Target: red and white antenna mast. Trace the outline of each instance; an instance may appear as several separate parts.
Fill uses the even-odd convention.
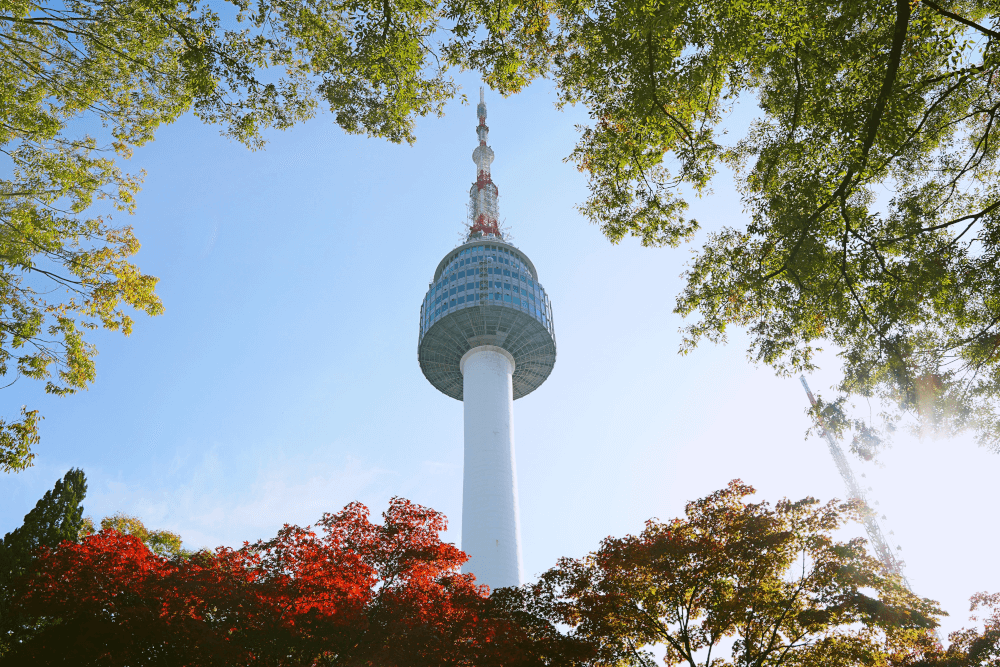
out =
[[[477,166],[477,178],[470,191],[469,217],[470,215],[469,239],[491,236],[502,239],[498,221],[498,189],[491,179],[490,166],[494,158],[494,153],[487,143],[489,129],[486,123],[487,110],[484,100],[484,89],[480,86],[480,99],[477,109],[478,122],[477,131],[479,144],[474,151],[472,157]]]

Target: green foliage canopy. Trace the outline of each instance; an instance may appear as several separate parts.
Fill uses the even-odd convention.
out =
[[[183,558],[190,557],[192,553],[182,548],[182,539],[179,534],[165,530],[154,530],[147,528],[141,518],[121,512],[105,517],[100,522],[100,530],[105,531],[113,530],[123,535],[130,535],[136,537],[156,556],[164,558]],[[80,531],[80,538],[96,533],[98,529],[90,518],[86,516],[83,520]]]
[[[694,0],[639,2],[608,0],[349,0],[234,0],[230,3],[124,0],[46,3],[9,0],[0,5],[0,144],[12,174],[0,181],[0,373],[46,381],[46,391],[65,395],[94,380],[93,348],[83,334],[96,326],[130,333],[132,312],[161,313],[155,282],[130,261],[140,245],[129,227],[85,213],[100,198],[119,211],[131,211],[141,176],[120,171],[120,159],[188,110],[252,148],[260,148],[267,128],[286,128],[327,106],[342,129],[411,142],[415,117],[438,113],[457,90],[446,69],[452,65],[480,71],[488,84],[508,95],[542,74],[553,77],[561,104],[584,104],[593,118],[570,157],[588,176],[591,193],[580,209],[615,243],[632,234],[646,245],[675,245],[695,237],[699,224],[687,216],[687,197],[707,193],[720,166],[733,170],[748,213],[748,224],[726,226],[707,237],[688,268],[675,312],[697,318],[685,330],[684,353],[705,341],[724,341],[732,324],[750,331],[749,357],[786,375],[813,370],[820,345],[835,344],[844,362],[838,397],[818,407],[830,429],[856,428],[855,449],[874,447],[905,418],[946,435],[971,428],[982,444],[1000,450],[1000,268],[1000,195],[997,177],[997,3],[985,0],[845,2]],[[17,471],[30,463],[40,415],[25,407],[19,417],[0,423],[0,468]],[[730,139],[722,126],[734,104],[756,101],[760,116],[745,135]],[[850,396],[875,397],[889,407],[881,423],[848,419]],[[77,131],[81,117],[101,121],[103,139]]]
[[[54,548],[66,541],[77,542],[85,522],[81,503],[86,495],[87,487],[85,475],[81,469],[70,469],[62,480],[57,480],[53,489],[46,492],[33,509],[25,516],[22,526],[6,534],[0,542],[0,656],[3,652],[9,633],[17,623],[8,612],[13,581],[25,573],[42,547]]]
[[[546,66],[548,15],[515,2],[394,0],[239,0],[210,2],[193,0],[0,0],[0,148],[5,162],[0,182],[0,376],[11,382],[21,377],[44,381],[47,392],[63,396],[87,387],[95,379],[94,348],[83,336],[88,329],[103,328],[129,334],[134,324],[130,312],[159,313],[164,309],[155,291],[156,278],[143,273],[132,260],[140,245],[130,226],[114,225],[110,215],[90,213],[93,203],[103,200],[103,210],[131,213],[142,175],[122,172],[121,160],[153,137],[157,128],[190,111],[203,120],[220,125],[224,134],[254,149],[262,147],[267,128],[283,129],[310,117],[325,104],[344,131],[411,142],[416,117],[440,113],[444,103],[456,94],[456,85],[444,74],[448,65],[483,65],[489,82],[514,91]],[[38,440],[39,413],[24,406],[19,417],[0,421],[0,469],[10,472],[29,466]],[[80,129],[101,126],[97,137]],[[481,24],[494,31],[484,35],[477,29]]]
[[[686,286],[676,301],[676,313],[697,317],[685,330],[683,353],[704,341],[724,341],[732,324],[748,329],[750,358],[787,375],[813,370],[820,344],[834,343],[844,363],[838,398],[820,407],[830,428],[856,427],[855,448],[874,447],[903,420],[947,435],[971,428],[982,444],[1000,451],[1000,261],[1000,196],[997,160],[1000,101],[996,22],[1000,5],[988,0],[961,0],[944,5],[930,0],[822,1],[681,0],[677,2],[624,2],[613,0],[561,0],[552,6],[559,19],[554,38],[555,77],[563,103],[584,103],[593,118],[570,157],[589,177],[590,197],[580,208],[614,243],[631,234],[647,245],[674,245],[693,238],[699,224],[685,216],[688,195],[706,193],[719,166],[732,168],[749,218],[746,225],[729,224],[707,237],[684,274]],[[737,103],[759,105],[759,117],[744,135],[729,139],[722,130],[728,112]],[[889,408],[878,423],[847,418],[850,396],[877,397]]]

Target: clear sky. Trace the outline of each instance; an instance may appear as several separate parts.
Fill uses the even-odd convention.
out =
[[[266,151],[252,153],[190,117],[160,131],[157,140],[137,152],[128,168],[148,171],[135,216],[115,220],[134,225],[144,246],[137,261],[158,278],[166,314],[138,320],[132,337],[100,332],[97,382],[90,391],[66,398],[47,397],[26,380],[3,392],[3,415],[28,402],[45,414],[35,467],[0,479],[0,534],[15,528],[41,495],[72,466],[84,468],[90,485],[85,512],[96,519],[119,510],[139,515],[149,526],[179,532],[188,547],[212,547],[272,536],[284,522],[306,525],[356,499],[380,513],[394,494],[442,510],[453,523],[446,539],[461,544],[462,404],[435,391],[420,373],[416,354],[419,307],[438,261],[461,240],[469,184],[474,180],[475,108],[455,102],[444,117],[420,120],[414,147],[344,135],[326,114],[290,131],[272,134]],[[585,177],[564,161],[587,115],[579,108],[556,112],[549,83],[543,82],[508,100],[487,92],[493,177],[499,188],[501,218],[535,266],[553,304],[559,357],[552,375],[538,391],[514,403],[524,565],[528,577],[541,573],[562,556],[582,556],[607,536],[639,531],[647,518],[679,516],[686,501],[706,495],[738,477],[758,488],[758,498],[844,497],[844,488],[822,439],[804,439],[806,398],[797,380],[781,379],[746,362],[742,333],[734,331],[728,346],[706,346],[685,357],[677,355],[682,320],[671,312],[691,248],[643,249],[632,239],[614,247],[573,208],[586,197]],[[979,590],[1000,591],[999,542],[996,515],[1000,458],[964,439],[937,441],[900,438],[878,466],[855,462],[902,550],[907,575],[918,593],[941,601],[951,613],[946,632],[966,622],[968,596]],[[705,232],[743,218],[739,199],[724,173],[713,192],[691,205]],[[810,383],[820,391],[836,381],[837,361],[831,355]],[[477,80],[461,78],[470,99],[477,97]]]

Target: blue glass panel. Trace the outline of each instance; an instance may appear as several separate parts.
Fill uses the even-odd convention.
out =
[[[508,277],[511,276],[511,272],[510,271],[505,269],[503,272],[503,275]]]
[[[457,300],[459,304],[461,304],[465,302],[465,296],[459,296]]]
[[[512,302],[511,301],[511,297],[509,294],[505,294],[504,297],[504,301],[508,303]]]
[[[452,307],[456,305],[456,300],[454,299],[452,299],[450,303],[451,308]]]
[[[506,283],[505,281],[504,285],[504,289],[508,290],[512,288],[511,287],[510,283]]]
[[[514,304],[519,306],[521,305],[521,301],[520,298],[515,296],[514,298],[513,296],[513,302]]]
[[[451,288],[449,291],[449,295],[454,296],[456,293],[456,288]]]
[[[467,282],[469,283],[466,283],[466,289],[472,290],[475,286],[475,283],[471,282]]]
[[[459,291],[463,291],[467,288],[466,287],[463,283],[462,285],[459,285],[456,289]]]
[[[533,302],[535,298],[535,295],[531,293],[529,293],[528,296]]]

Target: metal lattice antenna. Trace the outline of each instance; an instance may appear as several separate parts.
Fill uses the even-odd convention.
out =
[[[477,166],[477,178],[470,191],[470,201],[469,210],[470,224],[467,238],[470,240],[487,236],[503,239],[498,223],[498,188],[491,180],[490,167],[495,155],[487,143],[489,129],[486,123],[487,112],[484,97],[484,89],[480,86],[480,99],[477,109],[478,122],[477,131],[479,144],[474,151],[472,157]]]
[[[887,574],[899,575],[908,589],[913,590],[903,572],[903,563],[897,558],[877,520],[876,514],[868,504],[864,491],[858,482],[841,447],[824,425],[820,416],[820,425],[823,435],[827,441],[831,455],[847,488],[849,498],[859,500],[862,504],[862,521],[877,556]],[[800,375],[800,380],[812,405],[816,407],[817,403],[804,377]]]

